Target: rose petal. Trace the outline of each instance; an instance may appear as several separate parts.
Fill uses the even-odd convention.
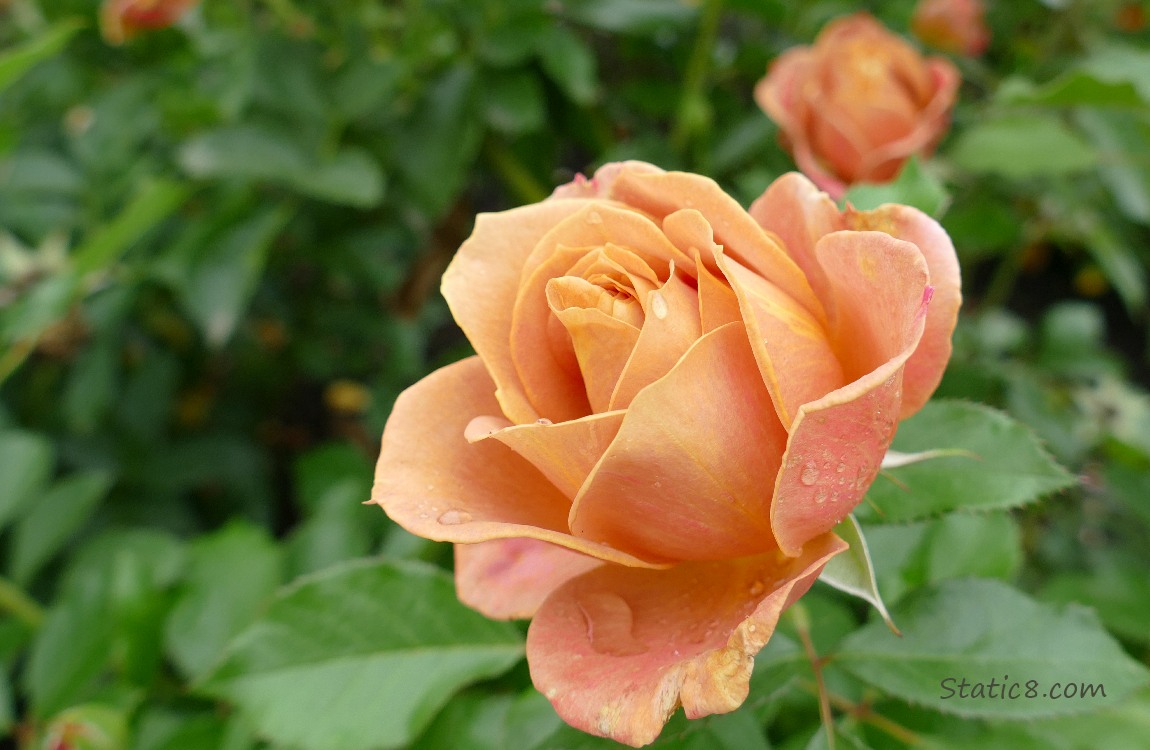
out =
[[[713,180],[689,173],[638,174],[629,172],[620,175],[613,188],[613,196],[650,214],[658,220],[684,208],[693,208],[703,215],[713,230],[715,242],[723,246],[724,252],[772,283],[805,308],[818,320],[825,319],[822,306],[799,268],[778,245],[747,213],[736,201],[724,192]],[[691,264],[678,261],[680,268],[690,268]]]
[[[612,394],[640,336],[640,329],[597,308],[570,307],[560,308],[563,287],[571,286],[576,282],[588,283],[569,276],[548,282],[547,293],[553,314],[563,325],[572,345],[581,372],[592,412],[608,411]],[[637,310],[638,318],[642,317],[641,310]],[[639,308],[638,303],[634,303],[634,308]]]
[[[932,96],[920,114],[920,125],[905,137],[880,145],[867,154],[867,161],[864,171],[868,173],[877,171],[878,166],[891,161],[901,162],[914,153],[928,154],[943,136],[949,124],[950,112],[956,100],[961,81],[961,74],[951,61],[940,58],[930,58],[924,61],[932,84]]]
[[[455,581],[458,598],[465,604],[493,619],[518,619],[531,617],[549,594],[565,582],[602,564],[600,560],[551,544],[534,539],[514,538],[489,541],[455,546]]]
[[[519,289],[522,267],[539,241],[558,223],[585,207],[584,201],[552,200],[499,213],[479,214],[471,235],[460,248],[443,276],[441,288],[454,317],[487,367],[497,386],[497,397],[503,413],[516,422],[534,421],[539,415],[527,398],[510,354],[512,310]]]
[[[677,275],[672,275],[662,287],[649,293],[647,297],[647,316],[633,349],[611,397],[611,409],[626,409],[641,390],[667,373],[702,334],[697,293]]]
[[[472,442],[488,439],[499,441],[513,450],[528,461],[568,498],[574,498],[590,473],[619,431],[625,412],[611,411],[557,424],[539,423],[514,426],[496,423],[489,417],[476,417],[467,427],[468,440]]]
[[[647,559],[720,559],[757,553],[774,545],[768,523],[770,490],[786,438],[758,372],[742,323],[731,323],[700,338],[667,375],[638,393],[624,417],[622,427],[576,498],[570,517],[571,532]]]
[[[862,230],[878,230],[916,245],[924,257],[928,268],[933,294],[927,313],[926,326],[921,340],[906,365],[900,419],[905,419],[919,410],[938,386],[952,351],[952,336],[962,301],[960,269],[953,245],[945,230],[933,219],[914,208],[898,205],[885,205],[873,211],[847,212],[846,221],[851,228]]]
[[[698,284],[699,312],[702,332],[707,333],[729,323],[742,321],[742,315],[737,297],[729,285],[711,273],[700,259],[697,263],[696,272]]]
[[[593,177],[589,179],[581,174],[577,174],[572,182],[556,187],[552,194],[551,198],[569,198],[602,199],[608,196],[613,185],[619,174],[625,171],[650,172],[657,173],[664,172],[661,168],[642,161],[629,160],[621,162],[611,162],[603,165],[597,169]]]
[[[814,400],[839,387],[845,382],[840,364],[823,327],[810,313],[772,283],[755,274],[733,259],[721,254],[717,260],[739,301],[742,317],[745,321],[755,357],[779,419],[788,428],[801,405]]]
[[[399,395],[385,428],[380,457],[377,463],[371,501],[381,506],[393,520],[415,535],[438,541],[469,543],[509,537],[529,537],[548,541],[609,561],[627,565],[652,565],[628,554],[568,534],[566,522],[570,500],[526,460],[498,441],[488,439],[469,445],[464,432],[474,417],[498,413],[499,405],[494,395],[495,386],[479,357],[471,357],[435,371]]]
[[[750,207],[749,213],[761,226],[777,235],[784,249],[802,270],[826,309],[830,319],[835,314],[829,303],[831,296],[825,272],[815,256],[815,245],[820,238],[831,232],[846,228],[844,221],[837,207],[827,194],[819,189],[805,176],[795,171],[778,177]]]
[[[711,563],[687,563],[662,571],[630,570],[608,565],[573,579],[547,597],[531,624],[527,640],[528,660],[534,685],[549,698],[564,721],[582,730],[638,747],[654,740],[679,704],[690,718],[735,710],[746,698],[755,655],[771,637],[782,611],[808,590],[827,561],[847,545],[830,533],[806,546],[798,557],[784,558],[775,553]]]
[[[808,540],[836,526],[861,500],[876,474],[893,436],[901,404],[903,368],[921,338],[930,294],[925,260],[915,246],[880,232],[842,232],[830,233],[817,244],[816,252],[834,292],[839,325],[837,341],[849,374],[860,369],[865,371],[858,379],[816,401],[802,406],[793,425],[772,501],[771,525],[781,550],[795,555]]]
[[[802,103],[801,84],[808,76],[814,57],[810,47],[801,46],[787,49],[772,62],[767,75],[756,84],[753,94],[756,102],[793,142],[800,136],[802,117],[806,106]]]
[[[580,209],[555,225],[538,242],[535,250],[525,263],[525,274],[514,305],[510,335],[510,356],[526,397],[538,416],[557,422],[583,417],[591,411],[576,359],[570,347],[553,348],[554,338],[547,329],[551,318],[545,289],[551,279],[569,274],[580,260],[592,256],[588,262],[594,262],[598,250],[612,244],[631,251],[661,278],[667,275],[671,262],[691,261],[664,237],[659,228],[641,214],[601,201],[578,201]]]

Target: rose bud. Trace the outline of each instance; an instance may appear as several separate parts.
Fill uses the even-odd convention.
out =
[[[923,58],[907,41],[892,33],[867,14],[861,13],[831,21],[822,31],[813,46],[791,48],[778,57],[755,89],[755,100],[780,127],[782,139],[802,171],[835,199],[840,198],[848,185],[857,182],[881,183],[892,180],[911,154],[928,155],[946,131],[961,77],[952,63],[940,58]]]
[[[185,12],[198,3],[199,0],[105,0],[101,10],[101,30],[105,40],[114,45],[120,45],[141,31],[166,28],[174,24]]]
[[[912,32],[924,43],[947,52],[969,56],[979,56],[985,52],[990,43],[990,32],[985,21],[985,9],[981,0],[921,0],[914,11],[911,22]]]
[[[577,179],[538,204],[481,216],[442,278],[443,297],[478,354],[436,371],[400,394],[385,428],[371,499],[417,536],[456,543],[456,587],[462,601],[493,618],[533,618],[526,641],[531,678],[565,721],[582,730],[636,746],[652,742],[679,705],[689,718],[732,711],[746,699],[755,655],[771,637],[782,612],[809,589],[828,560],[847,546],[831,531],[860,502],[876,475],[899,421],[924,405],[943,374],[962,296],[954,246],[937,222],[913,208],[891,204],[872,211],[839,211],[830,198],[797,172],[780,177],[747,211],[709,179],[631,162],[603,166],[593,180]]]

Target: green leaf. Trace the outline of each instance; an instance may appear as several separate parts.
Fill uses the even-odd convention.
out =
[[[858,733],[853,720],[848,720],[834,724],[835,750],[870,750],[870,746],[865,743]],[[828,734],[825,727],[820,727],[806,746],[805,750],[829,750]]]
[[[1016,179],[1070,174],[1088,169],[1097,163],[1098,155],[1092,146],[1058,119],[1049,115],[1020,115],[979,122],[963,132],[949,152],[951,157],[960,168],[974,172],[993,173]]]
[[[15,697],[12,688],[7,669],[0,670],[0,733],[7,734],[12,728],[16,721]]]
[[[126,709],[114,706],[94,703],[68,708],[51,719],[43,730],[40,746],[46,748],[66,748],[70,750],[124,750],[128,741],[128,722]]]
[[[873,558],[876,577],[887,604],[897,601],[908,592],[943,580],[972,576],[1011,579],[1022,561],[1021,539],[1017,524],[1008,515],[999,513],[952,513],[936,519],[904,524],[870,525],[864,529]]]
[[[503,72],[496,71],[485,74],[481,86],[483,93],[481,100],[485,119],[493,129],[509,135],[519,135],[537,130],[544,124],[546,115],[543,92],[535,74],[529,71]]]
[[[467,683],[499,674],[520,659],[524,648],[514,626],[490,621],[457,602],[451,576],[430,566],[382,561],[347,564],[301,580],[281,592],[262,617],[233,642],[223,663],[201,685],[202,691],[234,702],[271,741],[309,750],[351,750],[400,747],[417,735],[454,692]]]
[[[859,210],[871,210],[888,203],[901,204],[913,206],[934,217],[939,217],[945,212],[950,202],[950,196],[940,180],[924,168],[916,156],[905,163],[895,181],[882,184],[859,183],[851,186],[844,197],[844,202],[849,203]]]
[[[385,183],[384,176],[378,163],[372,155],[365,150],[356,148],[344,148],[329,159],[321,161],[304,176],[300,175],[293,184],[299,192],[322,200],[364,209],[378,205],[383,199]]]
[[[158,666],[158,636],[166,600],[162,595],[183,569],[183,547],[174,537],[151,531],[114,531],[96,538],[75,555],[61,585],[61,590],[33,643],[23,678],[35,717],[51,716],[89,696],[95,680],[105,669],[114,655],[118,666],[126,678],[150,682],[152,669]]]
[[[1080,232],[1088,251],[1119,295],[1132,316],[1138,316],[1147,305],[1147,278],[1145,266],[1134,246],[1136,240],[1126,241],[1118,234],[1110,223],[1092,212],[1082,211],[1074,219],[1076,231]]]
[[[293,468],[293,478],[296,489],[296,498],[303,508],[310,512],[315,512],[321,507],[324,496],[332,487],[353,479],[365,494],[370,492],[372,466],[366,459],[361,449],[349,443],[331,442],[312,449],[298,458]]]
[[[596,58],[590,47],[575,33],[561,26],[548,25],[541,36],[537,52],[544,71],[574,103],[586,106],[594,102],[598,95],[598,86]]]
[[[376,527],[377,515],[366,516],[362,504],[367,496],[362,482],[355,478],[348,478],[328,488],[321,498],[314,514],[294,530],[287,544],[289,570],[296,575],[318,571],[338,562],[368,554],[373,544],[372,528]]]
[[[980,577],[1008,579],[1018,570],[1023,556],[1021,537],[1017,525],[1009,515],[999,513],[981,514],[954,513],[926,523],[925,534],[917,556],[915,578],[923,583],[932,583],[960,577]]]
[[[81,19],[73,18],[64,20],[45,30],[35,37],[0,54],[0,92],[7,88],[28,70],[38,63],[51,58],[64,49],[71,37],[85,25]]]
[[[742,710],[724,715],[714,715],[694,720],[687,720],[681,712],[674,714],[658,738],[648,746],[652,750],[770,750],[756,719],[750,711]],[[557,732],[528,750],[619,750],[625,746],[611,740],[586,734],[567,726],[562,726]]]
[[[1137,88],[1128,81],[1102,79],[1084,70],[1079,69],[1066,72],[1048,83],[1037,85],[1023,78],[1017,77],[1008,79],[1000,85],[995,98],[1002,103],[1052,107],[1063,106],[1116,107],[1137,107],[1142,101]]]
[[[1098,171],[1118,207],[1130,218],[1145,224],[1150,224],[1150,166],[1141,159],[1146,143],[1150,142],[1150,118],[1143,112],[1110,112],[1084,108],[1074,114],[1076,123],[1104,155]]]
[[[1088,573],[1062,573],[1055,576],[1044,585],[1038,595],[1044,601],[1063,604],[1085,602],[1095,609],[1108,628],[1125,638],[1144,643],[1150,643],[1150,583],[1142,566],[1132,562],[1110,563]]]
[[[26,585],[45,562],[52,558],[86,522],[112,485],[112,475],[103,471],[91,471],[74,474],[58,482],[57,481],[14,527],[11,560],[12,578],[21,585]]]
[[[847,516],[834,530],[837,535],[849,544],[849,549],[845,552],[835,556],[827,563],[819,577],[820,580],[844,592],[863,599],[875,607],[884,621],[894,633],[898,635],[898,630],[891,618],[877,587],[874,568],[863,531],[852,514]]]
[[[604,31],[626,34],[656,35],[667,30],[680,29],[690,26],[698,14],[697,6],[674,0],[584,0],[564,6],[564,10],[573,20]]]
[[[368,151],[356,148],[345,148],[325,158],[308,153],[292,134],[276,129],[246,125],[222,128],[202,133],[189,140],[180,148],[178,156],[181,166],[188,174],[201,179],[237,179],[267,181],[286,186],[301,194],[322,200],[364,208],[375,206],[383,199],[384,177],[378,164]]]
[[[226,728],[221,716],[214,712],[180,712],[147,706],[134,721],[132,750],[221,750]]]
[[[135,242],[158,223],[168,217],[187,200],[191,190],[183,184],[167,180],[152,179],[143,181],[128,205],[110,222],[102,226],[87,240],[74,250],[73,263],[77,273],[82,275],[93,271],[105,269],[117,259]]]
[[[947,582],[905,600],[893,612],[904,630],[902,639],[892,636],[881,622],[873,622],[846,638],[834,662],[864,681],[908,702],[959,715],[1018,719],[1033,718],[1112,707],[1150,679],[1148,669],[1128,656],[1103,628],[1092,613],[1078,606],[1060,610],[1038,603],[1002,583],[974,579]],[[1005,682],[1008,697],[999,696]],[[1059,698],[1072,692],[1086,695]]]
[[[929,403],[917,414],[901,423],[892,445],[893,450],[903,452],[943,449],[957,449],[974,454],[977,459],[959,455],[938,458],[880,472],[867,495],[867,501],[855,510],[860,520],[889,522],[915,520],[959,509],[985,510],[1011,508],[1032,502],[1043,496],[1073,485],[1075,479],[1048,455],[1028,428],[1004,414],[985,406],[962,402],[935,401]]]
[[[0,483],[0,528],[4,527],[47,482],[52,472],[54,457],[52,445],[47,439],[35,433],[11,430],[0,431],[0,463],[4,478]]]
[[[475,115],[476,77],[474,69],[469,64],[459,63],[426,85],[423,97],[416,110],[402,126],[389,135],[393,158],[412,198],[431,218],[440,215],[451,205],[465,184],[482,142],[482,121]]]
[[[183,302],[190,315],[197,323],[210,344],[217,347],[223,345],[231,336],[262,274],[272,242],[292,215],[285,207],[267,208],[252,218],[231,227],[223,236],[216,239],[197,260],[181,290]]]
[[[221,530],[197,539],[190,548],[186,581],[166,625],[165,639],[168,651],[179,668],[190,678],[201,676],[214,665],[230,640],[255,619],[282,580],[283,561],[281,551],[262,528],[240,522],[235,522]]]

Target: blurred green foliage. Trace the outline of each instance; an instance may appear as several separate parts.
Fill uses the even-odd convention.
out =
[[[585,748],[614,746],[563,727],[518,663],[522,631],[487,622],[455,602],[446,573],[450,549],[412,537],[366,507],[377,440],[395,396],[423,374],[470,351],[437,293],[438,277],[478,213],[542,199],[556,185],[607,160],[638,159],[709,174],[746,205],[792,164],[749,92],[783,49],[810,41],[826,20],[865,7],[903,34],[914,2],[602,0],[207,0],[178,23],[113,48],[101,38],[93,0],[8,0],[0,4],[0,564],[0,727],[25,747],[176,749],[439,747]],[[992,47],[982,60],[958,59],[965,80],[952,129],[935,158],[913,161],[894,184],[855,187],[847,198],[861,208],[894,199],[931,211],[951,233],[963,264],[966,308],[941,396],[990,404],[1009,414],[971,428],[961,416],[982,407],[941,404],[904,433],[992,450],[1002,472],[1028,464],[1030,485],[1011,496],[989,471],[963,502],[961,458],[948,458],[950,494],[936,495],[928,518],[908,511],[898,488],[919,482],[913,466],[880,479],[864,518],[879,585],[924,660],[941,658],[924,597],[961,613],[991,601],[1035,614],[1032,645],[1070,651],[1088,640],[1102,656],[1074,678],[1134,685],[1150,652],[1150,339],[1147,334],[1147,269],[1150,256],[1150,31],[1118,20],[1136,4],[1116,0],[991,3]],[[787,623],[760,657],[750,701],[741,712],[701,722],[674,719],[656,748],[811,748],[825,745],[800,635],[831,659],[824,675],[841,702],[838,747],[1030,747],[1114,747],[1146,725],[1148,693],[1082,717],[1021,724],[957,720],[877,658],[850,660],[878,632],[856,603],[819,586],[803,602],[811,633]],[[1005,511],[1070,483],[1045,450],[1083,480],[1048,503]],[[1122,656],[1095,619],[1070,603],[1086,604],[1134,658]],[[1005,430],[1019,454],[990,449]],[[999,583],[953,581],[972,576],[1011,582],[1030,596]],[[1031,718],[1045,705],[1011,704]]]

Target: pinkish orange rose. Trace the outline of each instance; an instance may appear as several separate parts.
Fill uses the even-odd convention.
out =
[[[188,10],[199,2],[199,0],[105,0],[101,9],[101,29],[104,37],[108,42],[118,45],[145,30],[166,28],[172,25]]]
[[[946,131],[961,77],[952,63],[942,58],[923,58],[908,42],[890,32],[868,14],[861,13],[831,21],[821,32],[813,46],[791,48],[778,57],[755,89],[755,100],[780,127],[785,145],[790,149],[799,168],[819,186],[838,200],[852,182],[890,182],[910,155],[930,153]]]
[[[861,499],[876,474],[899,419],[919,410],[935,388],[947,363],[960,300],[959,271],[951,241],[936,222],[913,208],[891,205],[869,212],[841,211],[797,172],[778,179],[747,212],[708,178],[631,163],[605,165],[590,182],[581,178],[540,203],[480,217],[443,278],[443,296],[478,354],[430,374],[400,395],[385,429],[372,497],[399,525],[420,536],[456,543],[456,583],[461,600],[494,618],[533,617],[526,650],[534,683],[569,724],[637,746],[653,741],[678,705],[692,718],[736,709],[746,697],[754,656],[768,641],[783,610],[809,589],[826,562],[846,546],[831,530]]]
[[[914,34],[926,44],[948,52],[970,56],[979,56],[985,52],[990,43],[990,32],[985,20],[985,8],[981,0],[922,0],[916,7],[911,20],[911,28]]]

